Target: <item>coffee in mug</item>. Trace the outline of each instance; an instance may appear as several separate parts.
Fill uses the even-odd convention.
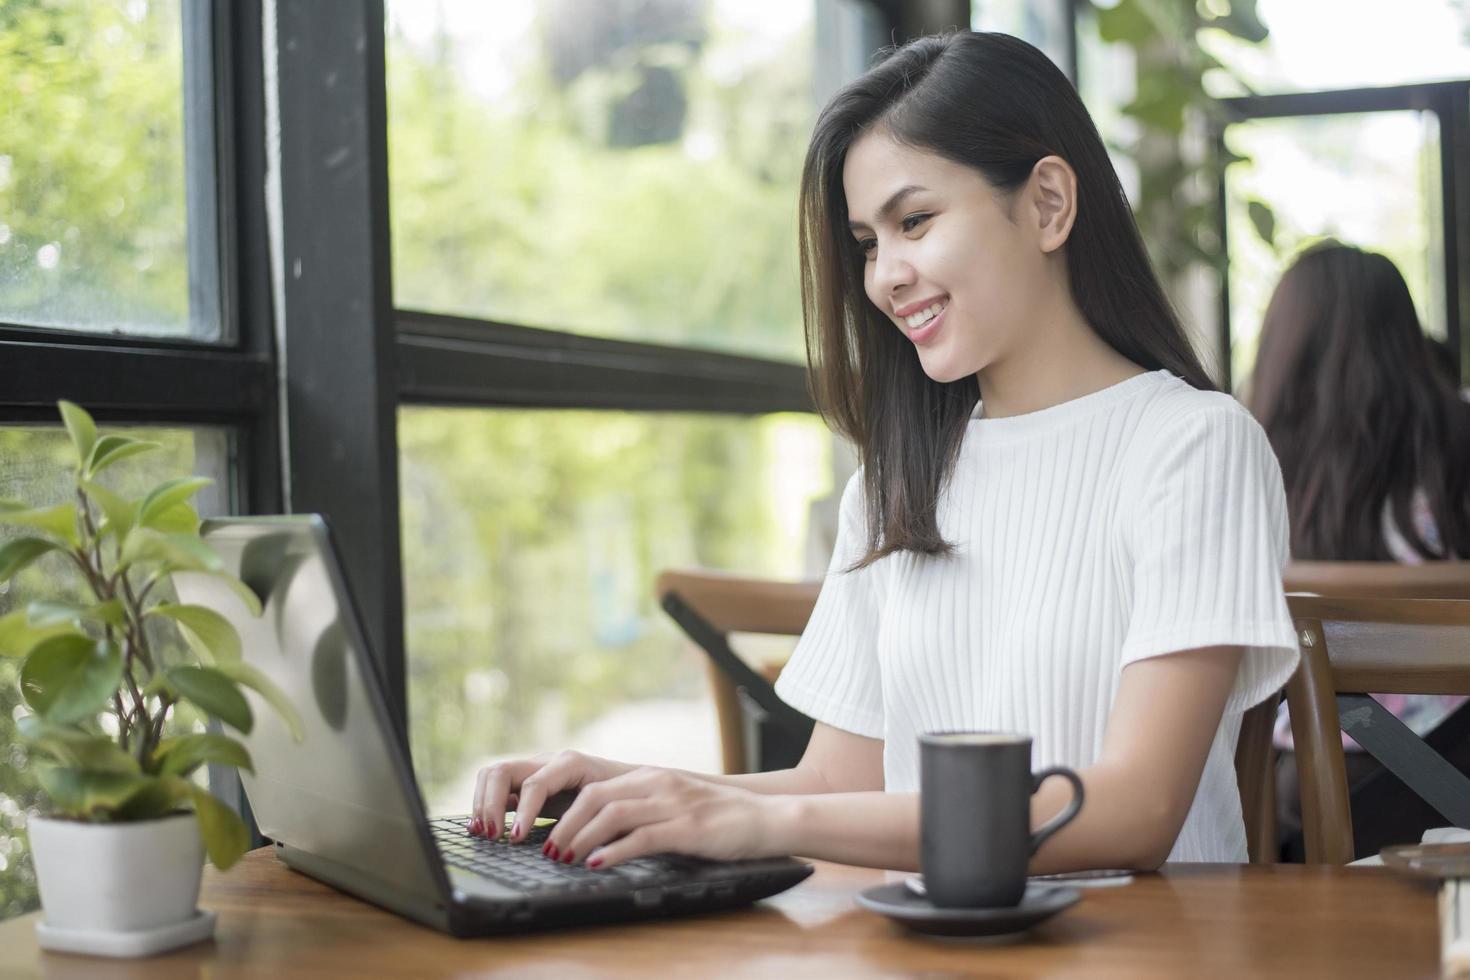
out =
[[[921,794],[921,864],[927,898],[934,906],[975,908],[1015,906],[1025,893],[1029,860],[1043,842],[1077,815],[1083,802],[1083,786],[1075,771],[1061,766],[1031,773],[1031,737],[1019,734],[988,732],[949,732],[920,734]],[[1030,831],[1030,800],[1043,780],[1055,774],[1066,778],[1073,785],[1073,799],[1063,811],[1034,832]]]

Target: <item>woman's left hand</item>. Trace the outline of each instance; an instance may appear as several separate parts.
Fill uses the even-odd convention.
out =
[[[775,812],[781,798],[699,780],[683,773],[659,768],[643,768],[585,787],[558,822],[542,850],[549,858],[569,864],[581,858],[596,870],[649,854],[670,852],[726,860],[782,855]]]

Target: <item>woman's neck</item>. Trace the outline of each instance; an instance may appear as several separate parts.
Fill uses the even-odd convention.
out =
[[[1096,392],[1144,372],[1143,368],[1124,357],[1099,337],[1071,302],[1051,316],[1040,317],[1026,343],[983,368],[977,376],[983,400],[983,417],[999,418],[1032,413]]]

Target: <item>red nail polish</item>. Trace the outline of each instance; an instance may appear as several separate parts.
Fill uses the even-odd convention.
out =
[[[480,834],[482,827],[482,821],[478,818],[472,818],[467,825],[467,829],[470,834],[475,835]]]
[[[573,862],[575,855],[570,849],[565,854],[563,858],[563,863],[570,864]]]
[[[544,843],[541,854],[542,852],[543,856],[548,855],[552,846],[551,842],[549,840]]]
[[[548,856],[551,860],[555,861],[559,859],[559,852],[557,847],[548,841],[549,851]]]
[[[518,818],[513,825],[510,833],[511,839],[518,839],[521,834],[521,824]]]
[[[603,858],[599,857],[588,858],[587,865],[590,869],[598,869],[603,863]]]

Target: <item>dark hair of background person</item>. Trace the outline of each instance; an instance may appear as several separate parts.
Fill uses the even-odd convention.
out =
[[[936,501],[952,469],[979,389],[974,378],[941,384],[926,377],[911,342],[866,298],[862,256],[849,231],[843,177],[846,154],[861,135],[877,129],[906,145],[972,168],[1003,194],[1024,186],[1038,160],[1052,154],[1067,160],[1077,175],[1077,214],[1065,248],[1070,291],[1082,314],[1105,342],[1144,369],[1167,369],[1199,389],[1215,388],[1197,358],[1149,262],[1130,207],[1098,132],[1071,82],[1043,53],[1025,42],[1005,34],[956,32],[919,39],[887,52],[883,60],[838,92],[820,114],[804,161],[799,210],[802,301],[813,399],[826,422],[855,443],[863,467],[868,526],[867,554],[852,565],[859,568],[897,551],[947,555],[952,549],[937,529]]]
[[[1458,557],[1470,557],[1470,407],[1457,394],[1454,378],[1435,362],[1403,277],[1387,257],[1333,241],[1303,251],[1276,285],[1264,318],[1248,404],[1269,438],[1281,464],[1290,515],[1293,558],[1327,560],[1390,560],[1381,520],[1387,500],[1398,532],[1425,559],[1444,558],[1420,536],[1409,510],[1415,489],[1423,488],[1443,546]]]

